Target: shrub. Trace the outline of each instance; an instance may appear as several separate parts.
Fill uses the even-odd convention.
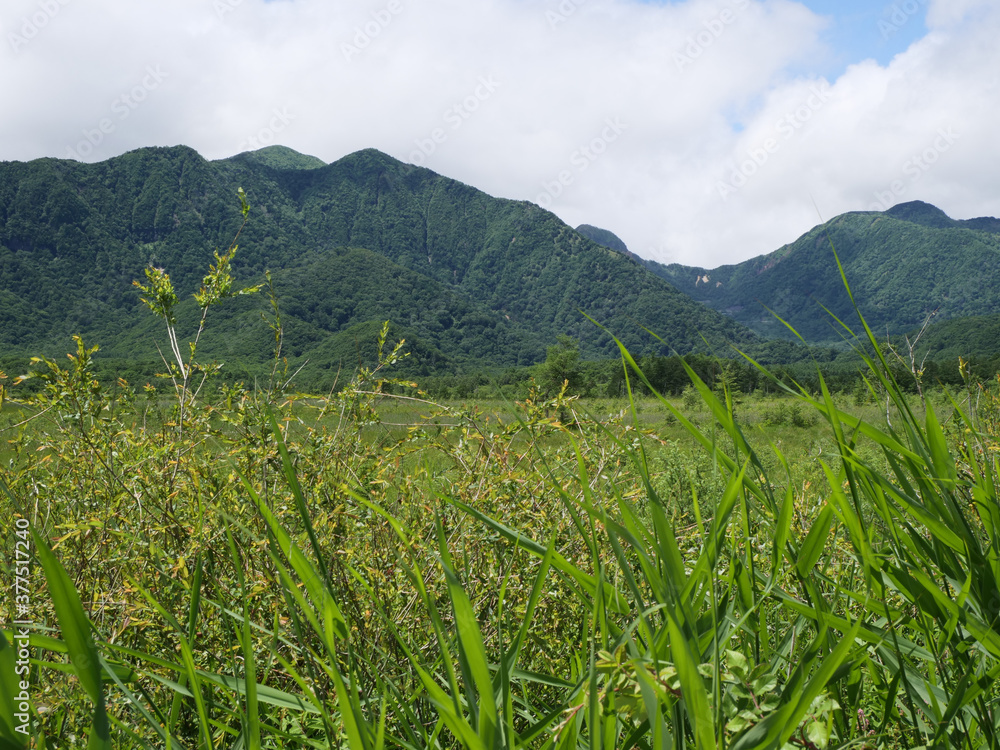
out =
[[[819,418],[816,414],[799,403],[792,403],[782,400],[773,405],[765,408],[761,411],[761,421],[767,426],[782,426],[809,427],[813,426],[818,422]]]

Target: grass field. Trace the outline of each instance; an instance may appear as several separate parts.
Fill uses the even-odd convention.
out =
[[[998,385],[970,383],[966,392],[920,399],[902,392],[879,360],[870,360],[873,398],[802,392],[764,398],[734,397],[697,381],[683,397],[586,401],[530,395],[520,401],[431,403],[411,389],[405,397],[384,398],[385,373],[367,373],[329,399],[231,388],[210,401],[120,384],[109,390],[92,380],[82,348],[68,369],[49,368],[40,397],[5,404],[0,415],[0,500],[7,580],[24,584],[26,606],[8,618],[30,620],[30,740],[36,747],[343,748],[532,748],[1000,747],[996,678],[1000,671],[1000,506],[997,502]],[[17,644],[12,627],[0,644],[0,747],[28,746],[18,722]],[[17,544],[31,550],[31,565],[21,566]]]

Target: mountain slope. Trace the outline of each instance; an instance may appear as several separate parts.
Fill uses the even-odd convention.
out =
[[[930,359],[985,358],[1000,358],[1000,314],[957,318],[929,325],[920,338],[916,348],[921,357],[927,354]],[[910,331],[909,336],[910,341],[915,341],[920,331]],[[899,346],[905,352],[905,341],[900,341]]]
[[[584,318],[582,310],[602,323],[638,352],[690,351],[735,342],[749,345],[757,337],[735,322],[697,304],[633,260],[595,244],[534,204],[497,199],[424,169],[413,168],[369,148],[328,165],[286,149],[271,149],[210,162],[187,147],[141,149],[94,165],[46,158],[28,163],[0,163],[0,343],[9,351],[58,354],[67,350],[70,334],[80,333],[107,352],[130,356],[153,352],[158,325],[143,308],[132,285],[148,262],[167,269],[182,300],[197,288],[215,249],[225,249],[241,223],[235,191],[243,186],[253,207],[233,266],[236,278],[246,284],[258,282],[266,269],[272,269],[293,356],[345,349],[332,338],[390,318],[420,349],[427,362],[447,367],[524,364],[542,359],[558,333],[574,335],[587,355],[615,354],[612,338]],[[250,298],[213,311],[202,352],[231,356],[235,345],[245,346],[244,357],[265,359],[270,351],[269,333],[258,317],[266,300]],[[662,344],[643,330],[645,325],[664,338]],[[192,306],[188,301],[180,311],[190,319]]]
[[[576,231],[598,244],[624,254],[629,254],[629,251],[625,243],[619,237],[609,230],[587,224],[583,224],[576,227]]]
[[[516,324],[526,325],[551,340],[556,333],[568,333],[580,339],[588,352],[613,353],[610,337],[596,329],[579,312],[583,311],[609,327],[633,346],[650,346],[653,340],[640,332],[640,322],[667,339],[667,347],[687,351],[700,347],[703,334],[716,345],[726,339],[749,341],[745,333],[725,319],[712,316],[671,287],[645,272],[642,266],[581,237],[552,214],[530,203],[495,199],[475,189],[425,170],[408,167],[372,149],[353,154],[323,169],[285,174],[284,187],[312,231],[333,244],[368,248],[409,269],[446,284]]]
[[[707,269],[647,262],[648,268],[694,298],[767,336],[792,336],[769,310],[791,324],[811,343],[838,340],[842,331],[823,307],[851,326],[858,322],[839,275],[833,251],[839,256],[858,305],[873,330],[895,334],[918,328],[928,313],[937,310],[939,320],[1000,312],[1000,233],[993,230],[1000,222],[990,218],[956,221],[930,205],[914,201],[883,212],[847,213],[811,230],[797,241],[770,254],[735,265]]]
[[[276,169],[310,169],[326,167],[326,163],[317,157],[305,155],[285,146],[271,145],[255,151],[246,153],[247,158]]]

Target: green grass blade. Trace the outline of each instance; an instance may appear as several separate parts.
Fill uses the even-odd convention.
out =
[[[800,662],[797,673],[803,675],[810,671],[814,672],[805,684],[791,695],[786,685],[782,706],[750,730],[732,745],[731,750],[759,750],[782,747],[797,730],[815,698],[826,689],[831,679],[847,659],[855,646],[855,638],[859,635],[860,621],[844,632],[837,646],[826,656],[815,654],[804,662]]]
[[[457,499],[444,496],[439,497],[459,508],[472,517],[480,521],[514,544],[541,559],[546,555],[547,547],[537,542],[469,505]],[[574,581],[592,598],[597,596],[598,589],[595,577],[582,571],[558,552],[552,554],[552,568],[566,575]],[[623,606],[624,597],[610,587],[606,587],[610,607],[619,614],[627,614],[628,610]]]
[[[715,750],[717,746],[715,735],[715,727],[708,693],[705,687],[704,679],[698,670],[698,661],[690,643],[686,639],[672,616],[669,616],[667,622],[670,635],[670,649],[681,685],[682,695],[694,730],[696,747],[700,750]]]
[[[28,735],[16,732],[15,714],[21,713],[16,706],[20,703],[18,696],[27,693],[22,686],[28,683],[28,674],[19,676],[16,672],[17,667],[14,650],[8,642],[6,636],[0,634],[0,713],[0,742],[5,743],[0,747],[21,749],[27,747],[25,743]]]
[[[185,746],[177,738],[170,735],[163,725],[163,718],[158,711],[159,720],[151,714],[142,703],[139,698],[132,693],[118,674],[117,665],[108,663],[102,655],[101,660],[102,667],[126,698],[132,709],[137,710],[144,719],[149,727],[158,734],[162,743],[165,745],[169,742],[179,750],[184,750]]]
[[[260,725],[257,686],[256,661],[249,618],[248,597],[242,559],[233,536],[231,527],[227,526],[226,533],[231,558],[237,573],[238,582],[242,596],[243,612],[242,625],[236,628],[241,650],[244,658],[244,678],[246,701],[246,713],[244,731],[244,736],[248,750],[260,750],[261,746]]]
[[[833,507],[826,503],[810,530],[799,551],[799,556],[796,565],[799,575],[804,578],[808,576],[822,555],[831,531],[834,517]]]
[[[441,688],[430,674],[415,662],[413,665],[431,700],[439,712],[442,719],[466,750],[493,750],[490,746],[485,745],[480,735],[459,711],[453,699]]]
[[[200,608],[202,582],[204,571],[204,558],[199,554],[196,561],[191,590],[192,594],[189,610],[188,621],[188,636],[191,640],[195,638]],[[175,692],[171,707],[168,727],[174,728],[179,718],[183,698],[180,692]],[[179,679],[183,682],[183,676]]]
[[[293,498],[301,520],[305,528],[320,570],[320,581],[327,580],[326,570],[319,541],[312,523],[312,519],[302,490],[278,422],[273,412],[269,411],[268,415],[277,447],[281,458],[284,477],[293,494]]]
[[[179,623],[145,588],[133,582],[136,588],[159,615],[174,628],[177,633],[181,649],[182,662],[191,694],[194,698],[199,722],[199,728],[202,744],[210,750],[215,747],[211,727],[213,723],[210,719],[201,686],[191,644]]]
[[[553,536],[539,567],[530,593],[521,624],[514,642],[504,656],[505,668],[508,673],[514,673],[521,650],[528,636],[529,628],[533,621],[534,614],[541,596],[543,587],[549,572],[555,552],[555,536]]]
[[[493,747],[499,728],[499,720],[485,646],[480,628],[471,603],[452,566],[446,538],[439,518],[438,523],[439,542],[446,583],[458,633],[459,657],[463,673],[470,675],[475,689],[475,701],[477,724],[477,732],[485,747]]]
[[[111,749],[110,725],[106,711],[105,698],[101,681],[101,670],[98,649],[93,637],[91,624],[84,611],[79,595],[65,570],[48,546],[47,542],[32,525],[31,531],[36,553],[43,567],[49,591],[69,657],[82,686],[94,704],[94,717],[88,747],[92,750]]]
[[[324,628],[316,618],[314,609],[331,609],[334,615],[333,619],[334,633],[340,640],[346,640],[349,631],[346,619],[324,585],[325,578],[293,541],[285,529],[258,495],[247,479],[240,475],[244,488],[266,523],[270,532],[275,554],[272,558],[278,566],[287,590],[298,600],[303,613],[320,636],[324,636]],[[294,582],[288,577],[288,572],[278,559],[279,554],[285,558],[299,579],[303,583],[313,602],[312,606],[306,603]]]

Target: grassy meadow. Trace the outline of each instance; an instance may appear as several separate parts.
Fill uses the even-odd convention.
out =
[[[923,399],[903,391],[880,356],[868,360],[868,396],[788,389],[781,396],[741,397],[697,379],[681,398],[637,397],[586,401],[534,390],[516,401],[434,402],[390,374],[399,350],[385,352],[381,340],[379,362],[334,395],[296,395],[281,376],[254,390],[232,385],[209,398],[197,395],[196,368],[175,370],[173,383],[102,385],[91,376],[92,352],[81,343],[66,365],[40,360],[36,394],[19,398],[10,378],[0,417],[0,497],[6,580],[24,579],[29,605],[7,619],[30,620],[30,739],[19,729],[16,628],[0,640],[0,746],[127,748],[552,748],[1000,748],[996,679],[1000,671],[1000,511],[997,497],[1000,396],[997,383],[973,383],[951,394],[929,390]],[[27,570],[14,558],[17,541],[32,549]],[[623,348],[630,385],[645,377]]]
[[[1000,673],[1000,384],[967,377],[955,392],[904,389],[869,329],[864,387],[832,395],[820,371],[809,389],[774,377],[767,398],[731,391],[723,368],[718,382],[705,382],[681,359],[692,384],[675,400],[660,395],[622,345],[623,399],[583,400],[566,395],[570,377],[527,387],[516,399],[437,402],[392,372],[404,354],[381,327],[376,362],[327,395],[297,393],[282,355],[283,327],[271,283],[235,292],[229,269],[236,242],[210,268],[195,299],[202,318],[190,343],[178,335],[174,286],[163,269],[147,268],[142,301],[166,324],[165,376],[148,384],[95,378],[94,350],[80,340],[65,364],[37,357],[28,382],[0,374],[0,494],[7,618],[0,644],[0,748],[271,748],[537,750],[1000,747],[996,678]],[[195,353],[211,306],[268,286],[275,369],[254,387],[208,382],[217,368],[198,364]],[[569,340],[560,340],[540,374],[550,376],[576,360]]]

